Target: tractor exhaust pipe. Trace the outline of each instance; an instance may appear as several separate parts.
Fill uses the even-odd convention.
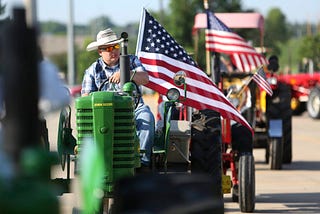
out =
[[[128,35],[126,32],[122,32],[121,35],[121,39],[122,37],[123,41],[121,44],[121,48],[120,65],[120,84],[122,88],[125,83],[130,81],[130,61],[129,56],[127,52],[128,40]]]

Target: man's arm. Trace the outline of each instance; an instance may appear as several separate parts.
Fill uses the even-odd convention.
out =
[[[149,81],[149,77],[148,73],[137,56],[133,56],[132,61],[132,68],[130,69],[134,70],[130,72],[130,76],[135,83],[138,85],[144,85],[148,83]],[[132,77],[132,75],[134,75],[133,78]]]
[[[132,75],[134,75],[133,77],[133,81],[138,85],[144,85],[148,83],[149,81],[149,77],[147,72],[143,71],[139,72],[141,71],[137,72],[134,72],[136,73],[130,72],[132,77]]]

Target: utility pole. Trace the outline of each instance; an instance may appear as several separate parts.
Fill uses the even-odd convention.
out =
[[[36,0],[24,0],[24,3],[26,11],[26,20],[27,24],[29,27],[33,27],[37,28],[37,9]]]
[[[75,85],[75,64],[74,37],[74,27],[73,0],[69,0],[69,19],[67,28],[68,44],[68,84],[71,86]]]

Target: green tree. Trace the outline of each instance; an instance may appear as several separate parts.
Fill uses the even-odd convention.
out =
[[[318,34],[314,36],[304,36],[302,44],[299,49],[299,53],[300,59],[305,58],[311,59],[313,61],[315,70],[319,70],[320,68],[320,34]]]
[[[99,17],[98,17],[89,21],[89,23],[88,23],[91,36],[95,37],[100,30],[108,28],[114,28],[115,26],[115,25],[111,20],[109,17],[105,16],[101,16]]]
[[[265,20],[265,46],[271,49],[272,50],[269,54],[281,55],[280,49],[279,47],[280,43],[285,43],[288,41],[289,37],[289,33],[288,26],[286,22],[286,18],[279,8],[271,8],[273,9],[269,10],[268,14]]]
[[[56,35],[66,35],[66,26],[65,24],[53,21],[46,21],[48,22],[44,22],[40,23],[40,28],[41,32],[49,32]]]
[[[196,6],[195,1],[191,0],[175,0],[170,2],[170,12],[172,12],[168,15],[167,20],[171,20],[166,23],[165,22],[165,27],[170,34],[175,38],[179,44],[183,44],[184,47],[192,47],[192,31],[191,31],[194,21],[194,17],[196,14]]]
[[[86,48],[89,43],[93,41],[89,38],[85,40],[85,41],[82,48],[77,50],[76,53],[76,62],[77,66],[76,77],[77,77],[76,80],[77,83],[81,83],[84,73],[84,72],[99,56],[97,52],[95,51],[89,51],[91,52],[86,51]]]

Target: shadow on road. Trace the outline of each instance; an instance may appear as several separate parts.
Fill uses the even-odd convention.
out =
[[[282,194],[276,193],[272,194],[261,194],[256,196],[256,207],[270,207],[266,204],[272,204],[272,207],[264,210],[255,208],[254,213],[320,213],[320,204],[319,200],[320,196],[320,193],[280,193]],[[239,212],[239,208],[225,208],[225,212],[229,212],[233,213],[235,212]],[[231,198],[224,198],[225,202],[234,203]]]
[[[290,164],[284,164],[283,167],[284,170],[310,170],[319,171],[320,169],[320,161],[294,161]]]
[[[262,203],[267,203],[280,204],[278,205],[282,208],[278,210],[277,208],[265,210],[255,210],[256,213],[320,213],[320,204],[319,200],[320,196],[320,193],[292,193],[288,194],[284,193],[278,194],[280,193],[277,193],[273,194],[262,194],[257,196],[256,201],[257,204]],[[283,209],[283,205],[287,207],[287,209]]]
[[[282,170],[298,170],[305,171],[303,170],[315,171],[319,171],[320,169],[320,161],[293,161],[292,163],[288,164],[283,164],[282,166]],[[263,161],[256,161],[255,164],[260,166],[261,167],[256,167],[256,171],[264,171],[270,169],[269,165]]]

